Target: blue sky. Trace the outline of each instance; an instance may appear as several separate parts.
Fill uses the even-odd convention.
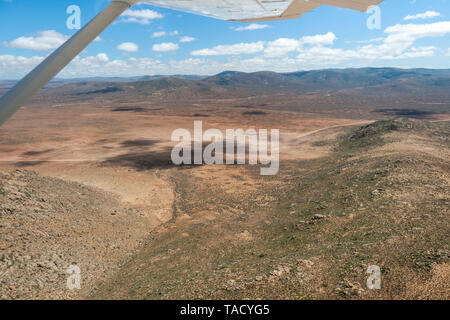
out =
[[[380,5],[381,29],[369,29],[366,23],[371,14],[327,6],[323,6],[303,15],[301,19],[264,22],[253,24],[218,20],[146,5],[136,5],[112,25],[65,69],[57,76],[62,78],[105,76],[131,76],[161,74],[213,74],[226,70],[235,70],[248,72],[266,70],[282,72],[328,68],[360,67],[373,66],[450,68],[450,0],[386,0]],[[67,29],[66,22],[69,16],[66,11],[71,4],[81,8],[81,21],[83,26],[108,4],[108,0],[0,0],[0,79],[17,79],[23,76],[76,31]]]

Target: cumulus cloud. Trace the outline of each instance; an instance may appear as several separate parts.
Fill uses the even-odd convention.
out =
[[[33,69],[38,64],[43,61],[44,57],[38,56],[28,57],[8,55],[0,55],[0,79],[15,79],[20,78]]]
[[[333,32],[329,32],[326,34],[321,34],[312,36],[308,36],[302,37],[300,41],[302,43],[300,44],[320,45],[332,45],[337,38],[335,34]]]
[[[406,57],[411,54],[407,53],[407,50],[413,50],[417,57],[421,51],[424,56],[428,56],[432,47],[427,47],[424,51],[424,47],[418,48],[413,47],[414,43],[419,39],[431,37],[441,37],[450,33],[450,21],[445,21],[428,24],[408,24],[404,25],[400,24],[388,27],[384,32],[388,36],[379,44],[375,45],[371,44],[363,47],[359,50],[363,57],[385,59],[398,59]]]
[[[267,43],[264,49],[264,52],[265,56],[270,57],[278,57],[286,55],[294,51],[295,51],[299,50],[301,45],[300,41],[296,39],[284,38],[280,38],[276,40],[271,42]]]
[[[436,17],[439,17],[441,14],[439,12],[433,11],[426,11],[426,12],[414,15],[409,15],[404,18],[404,20],[411,20],[424,19],[428,19]]]
[[[4,43],[7,47],[14,48],[26,49],[40,51],[48,51],[57,48],[63,44],[69,37],[53,30],[46,30],[37,32],[37,36],[33,37],[20,37],[10,42],[6,42]]]
[[[162,31],[158,32],[154,32],[152,35],[153,38],[162,37],[166,35],[167,33],[165,31]]]
[[[263,52],[266,58],[273,58],[286,56],[294,53],[298,53],[298,58],[303,60],[308,59],[312,61],[317,61],[317,59],[343,61],[351,59],[375,59],[390,60],[417,57],[423,57],[435,54],[437,49],[433,46],[419,47],[413,47],[416,41],[423,38],[434,37],[441,37],[450,33],[450,21],[446,21],[428,24],[400,24],[388,27],[384,30],[385,36],[375,42],[370,42],[369,44],[352,49],[347,50],[329,47],[333,45],[337,37],[334,33],[330,32],[329,33],[303,37],[299,39],[287,38],[280,38],[273,41],[265,42],[261,42],[242,43],[231,45],[220,45],[215,47],[198,50],[192,52],[192,56],[209,56],[230,55],[253,54]]]
[[[441,37],[445,35],[450,32],[450,21],[443,21],[445,22],[440,22],[428,24],[409,24],[403,25],[399,24],[386,28],[384,32],[389,35],[385,42],[399,42],[410,43],[415,41],[421,38],[430,37]]]
[[[410,24],[402,25],[400,24],[388,27],[383,31],[386,35],[382,40],[377,43],[371,43],[354,49],[346,50],[334,48],[325,48],[318,46],[313,46],[312,48],[301,51],[300,56],[304,58],[315,59],[326,55],[335,60],[342,61],[354,59],[377,60],[394,60],[432,56],[436,53],[437,48],[433,46],[424,46],[415,47],[414,45],[417,40],[430,37],[441,37],[450,33],[450,22],[439,22],[430,24]]]
[[[164,52],[175,51],[179,49],[179,45],[175,43],[170,42],[166,42],[164,43],[154,44],[152,48],[153,51],[158,52]]]
[[[95,58],[100,62],[109,62],[109,56],[108,58],[107,54],[103,53],[98,54]]]
[[[122,15],[123,19],[121,19],[122,22],[135,23],[143,24],[146,25],[150,24],[150,20],[156,19],[163,18],[163,15],[153,10],[147,9],[135,10],[131,9],[127,9]]]
[[[311,45],[320,46],[331,45],[337,38],[333,32],[328,32],[330,33],[304,37],[300,39],[286,38],[280,38],[273,41],[265,42],[267,41],[261,41],[249,43],[241,43],[230,45],[221,45],[211,48],[207,48],[193,51],[191,54],[194,56],[211,56],[230,55],[253,54],[263,52],[266,57],[278,57],[286,55],[292,52],[301,50],[303,45]]]
[[[162,31],[156,32],[155,31],[152,35],[153,38],[156,38],[166,36],[174,36],[179,35],[179,32],[176,30],[175,30],[171,32]]]
[[[442,50],[436,46],[428,45],[422,46],[417,43],[419,39],[434,37],[442,37],[450,34],[450,21],[427,24],[400,24],[385,28],[383,38],[366,43],[357,43],[354,47],[346,48],[338,48],[335,43],[337,36],[332,33],[313,35],[296,39],[292,38],[281,38],[270,41],[262,41],[221,45],[215,47],[198,50],[192,52],[193,57],[187,59],[163,61],[150,58],[133,58],[112,60],[105,53],[83,58],[77,57],[58,77],[116,76],[131,76],[151,74],[194,74],[209,75],[226,70],[235,70],[247,72],[266,70],[282,72],[310,69],[318,69],[334,67],[360,67],[373,66],[400,65],[399,61],[409,59],[442,55],[450,55],[450,48]],[[19,78],[24,75],[40,62],[45,57],[18,57],[4,54],[0,59],[0,78],[6,79]],[[154,45],[155,51],[163,52],[178,49],[178,44],[169,42]]]
[[[100,75],[108,77],[135,76],[139,76],[157,74],[173,74],[177,73],[192,74],[209,74],[211,65],[206,61],[199,59],[193,58],[177,61],[171,61],[164,63],[157,59],[151,58],[133,58],[104,61],[100,61],[99,56],[82,58],[78,57],[67,67],[62,72],[58,77],[91,77]],[[1,78],[1,70],[0,75]]]
[[[130,42],[124,42],[117,46],[117,49],[121,51],[130,52],[137,52],[139,49],[138,45],[134,43]]]
[[[187,43],[197,40],[193,37],[187,36],[183,36],[182,38],[181,36],[180,42],[183,43]]]
[[[257,41],[259,42],[247,43],[241,43],[230,45],[221,45],[211,48],[196,50],[191,53],[194,56],[213,56],[228,55],[232,55],[251,54],[261,52],[264,50],[264,41]]]
[[[270,26],[266,24],[261,24],[253,23],[246,26],[238,27],[234,28],[234,30],[239,32],[246,31],[262,30],[263,29],[269,28]]]

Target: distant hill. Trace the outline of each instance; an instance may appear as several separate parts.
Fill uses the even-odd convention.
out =
[[[93,77],[79,78],[65,79],[55,78],[51,83],[63,83],[86,82],[129,82],[142,81],[146,81],[164,78],[174,78],[196,80],[200,80],[206,77],[205,76],[193,75],[145,75],[147,76],[125,77]]]
[[[227,71],[210,77],[202,78],[198,76],[151,76],[132,78],[104,78],[61,80],[55,80],[65,83],[65,88],[78,94],[109,93],[120,91],[150,95],[155,94],[164,95],[175,90],[181,90],[177,97],[183,96],[183,90],[186,94],[196,96],[228,93],[255,94],[264,92],[300,94],[315,91],[335,91],[347,89],[375,88],[375,90],[422,91],[434,90],[446,92],[450,92],[450,70],[412,69],[378,68],[364,68],[360,69],[333,69],[295,72],[291,73],[260,72],[250,73]],[[116,90],[101,91],[112,87],[118,88]]]
[[[77,94],[85,93],[90,94],[96,93],[101,94],[121,91],[136,92],[142,94],[150,94],[158,93],[164,95],[164,90],[189,90],[189,95],[204,95],[222,93],[229,93],[254,94],[263,92],[300,94],[315,91],[323,92],[350,89],[370,88],[376,91],[390,90],[403,91],[426,91],[430,89],[434,91],[450,91],[450,69],[409,69],[387,68],[362,68],[358,69],[331,69],[282,73],[264,71],[251,73],[232,71],[226,71],[213,76],[207,77],[196,75],[174,75],[168,76],[160,75],[132,77],[104,77],[65,79],[54,79],[46,88],[52,88],[56,87],[65,92],[73,91]],[[0,90],[9,88],[14,85],[16,81],[0,81]],[[115,86],[117,90],[104,90]]]
[[[408,83],[426,84],[428,86],[449,88],[450,70],[407,69],[379,68],[365,68],[361,69],[333,69],[287,73],[263,72],[250,73],[232,72],[224,72],[212,77],[205,79],[205,81],[224,86],[241,86],[254,89],[293,90],[297,92],[316,91],[331,91],[348,88],[353,88],[373,86],[408,80]]]
[[[364,68],[358,69],[333,69],[279,73],[266,71],[250,73],[226,71],[213,76],[198,79],[200,76],[154,76],[131,78],[100,78],[56,81],[49,84],[41,95],[36,96],[34,101],[49,102],[61,101],[74,103],[96,99],[100,104],[141,101],[179,104],[201,99],[222,99],[229,100],[245,98],[260,98],[259,105],[274,109],[313,111],[320,109],[353,108],[370,108],[374,110],[386,110],[386,114],[399,108],[408,109],[413,113],[417,111],[444,113],[450,113],[450,69],[435,70],[429,69]],[[290,101],[282,104],[280,97]],[[411,116],[401,111],[400,116]],[[276,99],[268,104],[267,98]],[[0,81],[0,94],[7,89],[2,89]],[[4,86],[12,85],[4,81]],[[277,101],[281,102],[276,106]]]

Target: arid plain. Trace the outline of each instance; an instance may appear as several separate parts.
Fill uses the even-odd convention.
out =
[[[195,298],[270,298],[279,299],[450,298],[449,224],[449,113],[450,99],[444,94],[431,98],[421,93],[418,99],[408,80],[400,77],[392,82],[357,85],[320,91],[314,88],[293,94],[285,92],[296,84],[283,79],[283,89],[272,74],[247,75],[233,74],[216,75],[206,86],[205,81],[166,78],[149,81],[115,83],[89,82],[55,83],[45,89],[0,129],[0,299],[40,298],[49,299],[119,298],[142,299]],[[219,165],[176,166],[171,162],[172,132],[181,127],[192,131],[196,120],[202,120],[204,129],[280,129],[280,172],[274,176],[260,176],[259,166]],[[380,265],[384,284],[381,290],[368,290],[365,283],[368,265]],[[82,283],[81,290],[68,290],[66,269],[74,264],[80,267]],[[274,88],[265,94],[248,85],[252,80],[257,88],[272,83]]]

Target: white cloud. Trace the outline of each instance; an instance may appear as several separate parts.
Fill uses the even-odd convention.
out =
[[[450,21],[445,21],[429,24],[416,24],[396,25],[386,28],[384,32],[390,35],[385,39],[385,42],[404,42],[408,43],[413,42],[421,38],[428,37],[440,37],[445,35],[450,32]]]
[[[445,21],[428,24],[410,24],[402,25],[400,24],[388,27],[383,31],[388,35],[380,44],[374,45],[370,44],[359,49],[360,54],[364,57],[372,59],[399,59],[407,57],[413,54],[406,51],[411,49],[417,57],[421,51],[424,56],[429,56],[430,50],[430,46],[425,50],[413,47],[414,43],[419,39],[433,37],[441,37],[450,33],[450,21]]]
[[[329,32],[326,34],[321,34],[313,36],[308,36],[302,37],[300,41],[302,44],[319,45],[332,45],[337,38],[335,34],[333,32]]]
[[[450,21],[427,24],[409,24],[392,26],[385,29],[383,38],[369,43],[362,44],[358,43],[353,47],[346,49],[336,47],[334,34],[314,35],[298,39],[282,38],[266,41],[223,45],[191,52],[195,57],[182,60],[173,59],[165,62],[150,58],[134,58],[111,60],[104,52],[98,55],[81,58],[77,57],[58,77],[122,76],[132,76],[152,74],[193,74],[208,75],[220,72],[224,70],[235,70],[247,72],[266,70],[281,72],[339,67],[396,66],[404,66],[411,59],[441,55],[441,64],[434,64],[433,60],[427,59],[431,67],[450,67],[444,55],[450,56],[450,48],[439,49],[443,47],[429,45],[423,46],[416,43],[419,39],[433,37],[441,37],[450,34]],[[0,56],[0,79],[16,79],[23,76],[41,61],[45,57],[24,57],[8,55]],[[176,43],[157,44],[155,48],[161,52],[179,47]],[[226,56],[219,58],[215,56]]]
[[[186,43],[191,42],[197,40],[193,37],[187,36],[183,36],[180,40],[181,43]]]
[[[96,60],[97,58],[99,62],[109,62],[109,56],[108,58],[107,54],[103,53],[101,53],[97,55],[96,58]]]
[[[22,77],[33,69],[38,64],[43,61],[44,57],[37,56],[29,57],[18,56],[8,55],[0,55],[0,79],[16,79]]]
[[[428,19],[436,17],[439,17],[441,14],[439,12],[433,11],[426,11],[426,12],[414,15],[409,15],[404,18],[404,20],[409,20],[424,19]]]
[[[121,22],[128,23],[136,23],[144,25],[146,25],[150,24],[150,20],[146,19],[142,19],[131,17],[127,18],[121,19]]]
[[[134,44],[136,43],[129,42],[125,42],[117,46],[117,49],[122,51],[129,52],[137,52],[139,49],[138,45]]]
[[[337,38],[334,33],[330,32],[326,34],[304,37],[299,40],[290,38],[280,38],[273,41],[267,42],[262,41],[249,43],[242,43],[231,45],[220,45],[212,48],[208,48],[194,51],[190,54],[194,56],[209,56],[230,55],[253,54],[263,52],[266,57],[280,57],[301,49],[302,45],[314,45],[318,46],[331,45]]]
[[[40,51],[48,51],[57,48],[63,44],[69,37],[53,30],[49,30],[45,31],[39,31],[36,37],[20,37],[10,42],[6,42],[4,43],[7,47],[14,48],[26,49]]]
[[[310,66],[329,67],[343,63],[352,65],[358,61],[370,61],[396,60],[434,56],[438,49],[434,46],[413,46],[418,39],[429,37],[440,37],[450,33],[450,21],[417,25],[418,24],[397,25],[388,27],[384,32],[387,36],[369,42],[365,45],[350,49],[344,49],[331,47],[337,38],[335,34],[331,32],[324,34],[302,37],[301,39],[281,38],[268,42],[241,43],[232,45],[225,45],[193,51],[191,54],[195,56],[208,56],[254,54],[263,52],[263,55],[240,61],[234,60],[241,70],[247,67],[244,63],[250,63],[253,69],[260,69],[275,70],[277,66],[281,70],[291,68],[290,71]],[[293,59],[292,54],[297,54]]]
[[[164,31],[160,31],[162,32],[154,32],[152,35],[153,38],[162,37],[166,35],[167,33]]]
[[[296,39],[284,38],[280,38],[276,40],[268,43],[267,44],[264,50],[264,53],[266,57],[280,57],[288,54],[292,52],[300,49],[300,41]]]
[[[380,59],[387,60],[429,56],[434,54],[437,48],[433,47],[415,47],[413,46],[416,41],[422,38],[431,37],[440,37],[450,33],[450,22],[441,22],[437,23],[416,25],[418,24],[397,25],[389,27],[384,31],[387,35],[380,44],[370,44],[359,48],[355,51],[360,59]]]
[[[264,50],[264,43],[262,40],[257,42],[249,43],[241,43],[230,45],[221,45],[208,49],[204,49],[193,51],[191,54],[194,56],[211,56],[228,55],[232,55],[251,54],[261,52]]]
[[[436,54],[437,48],[433,46],[430,46],[426,47],[412,47],[411,49],[396,57],[396,59],[416,58],[421,57],[426,57],[433,56]]]
[[[238,32],[245,31],[251,31],[265,29],[270,27],[269,25],[263,24],[251,23],[253,24],[246,25],[248,26],[238,27],[234,28],[235,31],[240,31]]]
[[[133,23],[137,23],[146,25],[150,24],[150,20],[156,19],[163,18],[163,15],[155,11],[149,9],[135,10],[131,9],[127,9],[122,15],[122,17],[126,17],[121,20],[122,22]]]
[[[356,43],[363,44],[370,43],[381,42],[385,39],[383,37],[379,37],[377,38],[362,40],[356,40],[346,41],[346,43]]]
[[[167,42],[166,43],[162,43],[153,45],[152,50],[156,52],[164,52],[175,51],[179,49],[179,45],[175,43]]]
[[[166,36],[174,36],[179,35],[179,32],[176,30],[175,30],[171,32],[162,31],[156,32],[155,31],[152,35],[153,38],[156,38]]]

